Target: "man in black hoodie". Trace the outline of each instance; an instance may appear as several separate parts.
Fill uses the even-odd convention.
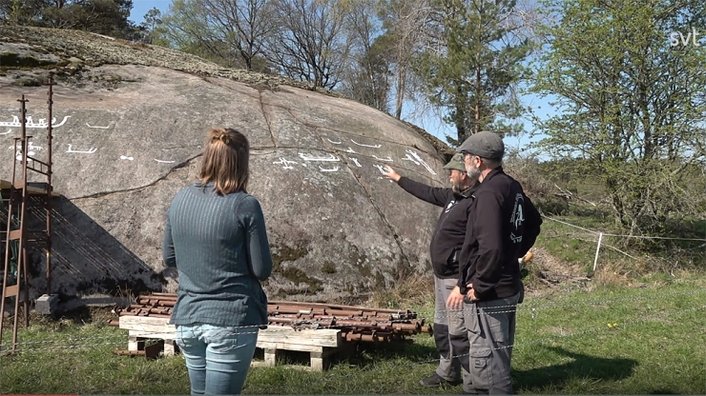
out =
[[[466,393],[512,394],[511,369],[511,358],[515,332],[515,313],[517,304],[521,301],[523,289],[518,261],[532,247],[540,230],[541,217],[519,183],[503,172],[501,165],[504,152],[504,145],[499,135],[489,132],[479,132],[466,139],[458,149],[464,156],[465,168],[470,179],[477,178],[480,184],[474,192],[470,207],[465,239],[460,257],[460,274],[458,283],[447,299],[449,309],[463,308],[465,325],[468,331],[470,346],[470,382],[464,381],[463,388]]]
[[[467,334],[463,326],[462,310],[448,311],[445,305],[450,292],[456,286],[459,275],[459,254],[465,237],[468,214],[474,182],[467,177],[462,154],[456,154],[444,168],[448,170],[451,188],[435,188],[401,176],[388,166],[384,176],[396,182],[406,191],[418,198],[430,203],[444,208],[439,218],[431,240],[430,253],[435,283],[435,314],[433,327],[436,347],[440,357],[440,363],[434,374],[421,380],[419,384],[429,387],[437,387],[447,385],[459,385],[462,381],[462,376],[468,376],[468,341]],[[463,362],[464,370],[460,370]]]

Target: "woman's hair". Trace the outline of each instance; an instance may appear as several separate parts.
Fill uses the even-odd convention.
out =
[[[203,185],[213,181],[217,194],[223,195],[239,191],[246,192],[249,176],[249,144],[247,138],[240,132],[231,128],[215,128],[208,131],[203,153],[202,163],[199,178]]]

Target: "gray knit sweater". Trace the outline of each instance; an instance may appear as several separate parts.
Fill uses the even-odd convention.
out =
[[[251,195],[241,192],[218,196],[210,183],[204,188],[196,183],[179,190],[168,209],[163,246],[163,258],[167,266],[176,266],[179,274],[178,298],[172,314],[171,323],[178,325],[207,324],[228,326],[267,325],[267,300],[259,281],[267,278],[273,269],[263,214],[258,201]]]

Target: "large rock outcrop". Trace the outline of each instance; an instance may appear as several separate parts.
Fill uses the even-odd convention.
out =
[[[28,100],[28,132],[34,136],[30,150],[40,159],[46,156],[47,89],[46,78],[49,71],[56,73],[54,91],[54,190],[61,196],[54,200],[54,291],[69,295],[98,291],[159,289],[163,287],[161,253],[164,212],[176,191],[195,178],[205,132],[211,126],[232,126],[246,133],[252,146],[250,192],[262,202],[277,270],[265,285],[270,295],[277,298],[330,300],[364,295],[374,289],[388,287],[406,275],[429,273],[428,242],[440,209],[417,200],[381,176],[380,167],[387,164],[420,181],[439,186],[445,184],[442,145],[412,127],[374,109],[349,100],[308,90],[294,83],[270,77],[224,69],[200,59],[163,48],[133,44],[82,32],[2,27],[0,36],[0,178],[10,180],[15,153],[11,148],[14,137],[19,136],[17,99],[24,93]],[[41,290],[39,273],[33,284]]]

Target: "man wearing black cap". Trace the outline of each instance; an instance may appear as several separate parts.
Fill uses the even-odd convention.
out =
[[[521,301],[523,288],[518,261],[532,246],[540,230],[541,218],[519,183],[503,172],[501,164],[504,153],[504,145],[499,135],[489,132],[479,132],[466,139],[457,150],[464,155],[465,170],[470,178],[477,178],[480,184],[474,192],[470,207],[464,242],[460,257],[460,274],[458,283],[447,299],[449,309],[463,308],[465,325],[468,331],[470,346],[469,364],[470,370],[470,381],[464,381],[464,391],[468,393],[512,394],[511,369],[511,357],[515,331],[515,307]]]
[[[427,387],[435,387],[461,384],[462,377],[468,377],[468,342],[467,333],[463,325],[463,315],[460,309],[453,311],[447,310],[445,304],[450,292],[456,286],[459,275],[459,266],[458,257],[464,240],[469,208],[475,181],[468,178],[463,161],[463,156],[458,152],[444,168],[449,171],[450,188],[434,188],[401,176],[388,166],[384,175],[395,182],[406,191],[418,198],[430,203],[444,208],[439,218],[431,240],[430,252],[435,284],[435,314],[433,328],[436,347],[440,357],[439,365],[434,374],[420,380],[420,384]]]

